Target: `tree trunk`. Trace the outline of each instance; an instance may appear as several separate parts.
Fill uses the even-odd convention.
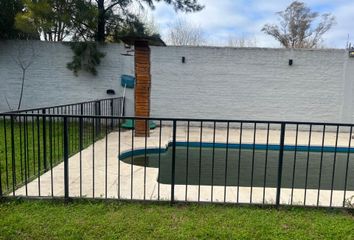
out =
[[[23,96],[24,86],[25,79],[26,69],[22,69],[22,84],[21,88],[20,97],[18,105],[17,110],[20,110]]]
[[[97,26],[96,41],[100,42],[104,42],[105,40],[105,15],[104,0],[98,0],[98,21]]]

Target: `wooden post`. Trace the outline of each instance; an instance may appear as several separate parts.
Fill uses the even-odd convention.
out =
[[[148,42],[141,40],[137,40],[135,43],[135,75],[136,79],[135,94],[135,117],[142,117],[146,118],[150,117],[150,94],[151,84],[150,61],[150,50]],[[149,123],[144,120],[136,120],[135,125],[135,136],[140,137],[149,136],[150,132]]]

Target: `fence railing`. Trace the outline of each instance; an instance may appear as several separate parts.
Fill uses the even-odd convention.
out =
[[[199,119],[138,118],[112,116],[94,116],[58,114],[8,113],[1,115],[0,129],[0,194],[4,197],[38,197],[93,198],[152,201],[187,202],[204,202],[265,205],[291,205],[344,208],[353,206],[354,186],[354,163],[352,141],[353,124],[318,123],[310,122],[242,121]],[[150,132],[149,137],[136,137],[134,129],[122,129],[122,123],[128,121],[144,121],[146,128],[146,133]],[[157,125],[155,129],[148,130],[152,121]]]
[[[119,97],[117,98],[113,98],[101,99],[69,104],[59,105],[47,107],[41,107],[37,108],[25,109],[11,111],[5,113],[17,113],[21,114],[25,113],[40,114],[55,114],[78,115],[86,115],[91,116],[89,115],[100,116],[124,116],[124,97]]]

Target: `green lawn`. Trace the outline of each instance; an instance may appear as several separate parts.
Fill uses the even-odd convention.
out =
[[[253,207],[245,207],[206,205],[181,205],[171,206],[162,204],[112,203],[92,202],[84,201],[67,204],[49,201],[25,201],[7,202],[0,204],[0,239],[146,239],[349,239],[354,239],[354,217],[348,213],[336,210],[296,209],[284,209],[278,211],[274,209],[264,209]]]
[[[58,118],[53,118],[51,121],[47,119],[45,128],[42,119],[28,117],[26,124],[23,118],[15,120],[13,132],[11,130],[11,124],[10,120],[0,120],[0,161],[1,181],[4,193],[11,192],[14,184],[16,188],[24,184],[27,178],[27,182],[48,170],[53,166],[63,161],[63,122]],[[78,121],[68,121],[69,156],[79,152],[79,126]],[[92,142],[92,124],[84,122],[83,127],[83,147],[89,146]],[[105,127],[101,127],[95,137],[102,136]],[[14,143],[14,162],[12,158],[12,135]]]

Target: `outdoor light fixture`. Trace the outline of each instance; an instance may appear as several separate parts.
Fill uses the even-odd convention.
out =
[[[182,63],[185,63],[186,61],[185,57],[183,55],[182,59]]]
[[[353,50],[349,50],[349,56],[350,58],[354,58],[354,48]]]
[[[289,66],[292,66],[293,64],[293,59],[289,59]]]

